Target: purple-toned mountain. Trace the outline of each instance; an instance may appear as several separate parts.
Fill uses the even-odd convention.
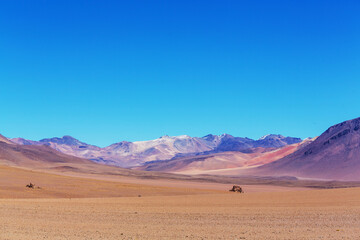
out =
[[[51,143],[62,144],[76,146],[89,146],[88,144],[81,142],[78,140],[70,136],[64,136],[61,138],[55,138],[43,139],[39,141],[40,143],[51,144]]]
[[[12,142],[7,138],[0,134],[0,142],[3,142],[9,144],[13,144],[13,142]]]
[[[164,136],[157,139],[148,141],[128,142],[124,141],[102,148],[92,145],[87,144],[69,136],[65,136],[61,138],[51,138],[38,141],[32,141],[19,138],[11,139],[18,144],[27,145],[47,145],[63,153],[92,160],[96,162],[124,167],[140,166],[149,161],[156,161],[167,160],[179,155],[191,155],[204,154],[229,151],[239,151],[248,152],[250,149],[258,147],[271,148],[279,148],[294,143],[301,142],[301,139],[297,138],[284,137],[280,135],[268,135],[258,140],[246,138],[234,137],[228,134],[220,135],[208,135],[202,138],[192,137],[185,135],[173,137],[168,136]]]
[[[256,140],[256,147],[271,148],[277,148],[284,147],[284,146],[298,143],[302,141],[302,139],[298,138],[289,137],[285,137],[281,135],[271,134],[270,134],[260,138],[257,142]]]
[[[17,144],[22,145],[44,145],[44,144],[38,141],[34,141],[21,138],[15,138],[11,139],[11,141]]]
[[[333,126],[328,129],[314,141],[308,145],[289,155],[277,161],[265,165],[253,170],[250,174],[263,175],[284,175],[307,178],[320,179],[343,180],[360,180],[360,118],[349,120]]]
[[[231,135],[227,134],[222,134],[224,135],[220,135],[220,140],[218,146],[214,150],[214,152],[234,151],[247,152],[248,149],[260,147],[265,148],[278,148],[283,147],[287,145],[299,143],[303,140],[299,138],[287,137],[280,135],[271,134],[264,136],[257,140],[254,140],[249,138],[235,137]]]

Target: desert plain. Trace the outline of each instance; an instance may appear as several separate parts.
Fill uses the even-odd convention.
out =
[[[6,166],[1,166],[0,171],[0,240],[27,239],[172,239],[360,239],[360,188],[317,189],[301,187],[290,187],[266,185],[243,185],[246,193],[242,194],[229,192],[230,184],[195,182],[162,179],[149,181],[125,178],[122,183],[121,178],[107,179],[94,179],[42,172]],[[30,180],[41,188],[28,189],[23,186]]]

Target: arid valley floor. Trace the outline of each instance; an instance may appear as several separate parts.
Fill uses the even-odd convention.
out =
[[[3,166],[0,169],[0,240],[27,239],[360,239],[360,188],[321,189],[315,190],[309,188],[248,185],[244,186],[246,194],[228,193],[229,184],[192,182],[169,180],[153,180],[146,184],[141,180],[124,180],[124,184],[118,179],[113,181],[81,178],[26,170]],[[42,188],[40,189],[25,189],[24,186],[30,178]],[[18,176],[14,182],[14,176]]]

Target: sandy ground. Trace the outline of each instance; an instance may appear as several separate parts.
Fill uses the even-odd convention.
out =
[[[291,192],[257,193],[239,194],[233,193],[169,196],[106,198],[60,199],[0,199],[0,239],[148,239],[360,239],[360,189],[356,188],[348,189],[300,191]]]
[[[0,166],[0,198],[65,198],[124,197],[152,196],[191,195],[227,192],[232,186],[231,184],[183,181],[179,180],[154,179],[140,179],[136,178],[100,175],[78,174],[78,177],[41,172],[28,170],[5,166]],[[306,190],[306,188],[294,187],[288,187],[265,185],[241,185],[247,193],[256,192],[270,192],[302,190]],[[35,185],[35,189],[29,189],[24,187],[31,182]]]
[[[222,192],[229,190],[234,185],[241,185],[242,187],[247,193],[252,192],[263,192],[294,191],[307,190],[310,188],[302,187],[290,187],[270,185],[258,184],[255,185],[241,184],[241,181],[236,180],[232,183],[201,182],[197,181],[176,180],[172,179],[147,179],[135,178],[120,176],[100,175],[102,174],[93,175],[89,174],[75,173],[67,172],[69,173],[60,173],[64,176],[87,178],[105,181],[117,182],[133,184],[141,185],[154,186],[166,187],[175,188],[200,189],[209,190],[218,190]]]
[[[331,190],[311,190],[303,188],[273,186],[269,185],[243,185],[246,194],[231,193],[227,191],[231,186],[219,183],[130,178],[97,175],[91,179],[85,174],[80,177],[60,175],[5,166],[0,166],[0,240],[37,239],[188,239],[360,239],[360,188],[335,189]],[[42,188],[28,189],[24,186],[31,181]]]
[[[33,171],[4,166],[0,166],[0,199],[3,198],[72,198],[123,197],[153,196],[186,195],[206,194],[224,192],[214,189],[199,189],[188,187],[184,184],[176,188],[156,185],[157,184],[150,185],[130,183],[118,181],[92,179],[83,177],[73,177]],[[35,185],[35,189],[29,189],[24,187],[31,182]]]

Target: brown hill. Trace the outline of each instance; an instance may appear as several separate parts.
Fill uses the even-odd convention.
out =
[[[16,166],[32,168],[43,168],[52,167],[61,164],[93,164],[91,161],[66,155],[55,150],[47,146],[42,145],[40,146],[30,146],[13,144],[9,144],[4,142],[0,142],[0,163],[12,166]]]
[[[349,120],[333,126],[328,129],[319,137],[315,141],[301,149],[277,161],[267,164],[247,173],[259,175],[258,174],[275,176],[284,175],[307,178],[337,180],[360,180],[360,118]]]

